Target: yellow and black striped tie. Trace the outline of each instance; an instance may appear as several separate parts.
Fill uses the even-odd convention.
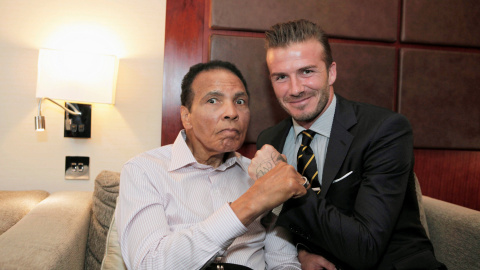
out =
[[[316,133],[311,130],[303,130],[302,133],[302,143],[298,151],[297,158],[297,171],[303,176],[307,177],[311,184],[311,188],[320,187],[318,179],[318,173],[317,166],[314,153],[310,145],[311,142]]]

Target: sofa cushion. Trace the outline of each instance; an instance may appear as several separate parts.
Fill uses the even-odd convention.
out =
[[[86,254],[85,263],[86,269],[100,269],[102,260],[104,256],[106,240],[107,235],[111,221],[114,212],[119,190],[120,173],[109,171],[103,171],[96,177],[93,198],[92,214],[88,236],[87,250]]]
[[[0,236],[0,269],[17,269],[84,270],[84,265],[86,245],[92,206],[92,192],[84,191],[59,191],[52,194],[41,202],[16,224]]]
[[[101,269],[104,270],[126,270],[127,268],[122,257],[121,250],[119,242],[117,229],[115,221],[115,216],[113,216],[108,233],[105,254],[102,262]]]
[[[47,191],[37,190],[31,190],[29,191],[0,191],[0,235],[2,234],[15,224],[21,219],[42,200],[43,200],[50,195]]]
[[[430,238],[433,245],[435,254],[438,260],[446,265],[448,269],[453,269],[476,270],[480,269],[480,211],[478,211],[436,199],[427,196],[423,196],[423,203],[430,230]]]

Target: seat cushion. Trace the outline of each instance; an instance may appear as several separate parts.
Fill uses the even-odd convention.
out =
[[[52,194],[38,204],[16,224],[0,236],[0,269],[18,269],[83,270],[84,266],[86,246],[92,207],[92,192],[84,191],[59,191]]]
[[[40,202],[49,196],[49,192],[40,190],[32,190],[28,191],[0,191],[0,235],[2,234],[14,225],[36,206]]]
[[[119,242],[117,229],[115,221],[115,217],[113,216],[108,233],[105,254],[102,262],[101,269],[104,270],[126,270],[127,268],[122,257],[121,250]]]

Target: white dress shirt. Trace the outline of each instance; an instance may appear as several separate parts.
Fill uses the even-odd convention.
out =
[[[241,223],[228,204],[243,194],[254,182],[248,175],[248,167],[250,160],[237,153],[231,153],[227,160],[217,168],[197,162],[185,142],[185,132],[181,131],[173,144],[154,149],[141,154],[126,163],[121,171],[120,192],[115,214],[123,258],[129,269],[199,269],[210,260],[220,255],[225,256],[223,262],[245,265],[253,269],[301,269],[298,261],[295,246],[288,241],[287,232],[282,228],[273,226],[275,217],[267,224],[259,218],[246,227]]]

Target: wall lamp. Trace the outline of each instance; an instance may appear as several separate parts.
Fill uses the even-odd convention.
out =
[[[46,97],[42,98],[40,98],[38,104],[38,114],[35,118],[35,130],[38,131],[44,131],[45,129],[45,117],[41,115],[41,105],[44,99],[46,99],[50,101],[64,109],[67,112],[73,115],[81,115],[81,112],[69,102],[66,102],[66,105],[70,107],[73,110],[71,110],[51,99]]]
[[[80,52],[74,52],[46,49],[40,49],[39,55],[36,97],[39,98],[38,105],[38,114],[35,118],[35,130],[40,131],[45,130],[45,117],[42,116],[41,107],[43,100],[49,100],[62,108],[65,112],[65,122],[64,137],[75,137],[90,138],[91,114],[91,105],[86,103],[99,103],[114,104],[116,79],[118,64],[118,59],[114,56]],[[59,100],[81,102],[77,103],[65,102],[65,107],[53,99]]]

